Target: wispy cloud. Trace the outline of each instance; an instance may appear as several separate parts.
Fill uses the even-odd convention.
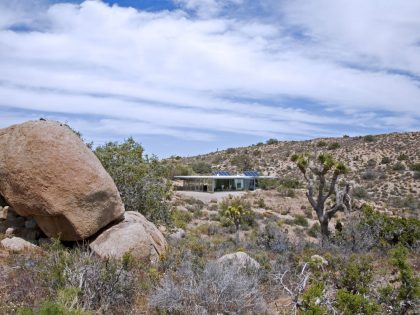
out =
[[[420,125],[420,21],[420,3],[414,0],[397,3],[393,1],[383,4],[375,0],[350,2],[342,0],[284,1],[261,0],[252,4],[249,0],[173,0],[180,7],[171,11],[148,12],[94,1],[54,4],[40,1],[17,1],[12,5],[0,5],[0,114],[10,118],[0,120],[3,126],[13,120],[10,115],[17,121],[34,111],[66,119],[96,140],[105,134],[111,138],[123,135],[159,135],[189,140],[218,141],[223,133],[276,137],[300,138],[347,133],[355,134],[360,130],[375,132],[415,129]],[[257,2],[259,10],[253,13]]]

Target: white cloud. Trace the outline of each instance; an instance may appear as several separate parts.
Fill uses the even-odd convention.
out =
[[[273,13],[283,17],[274,23],[264,19],[246,19],[232,16],[226,11],[228,2],[212,0],[180,0],[182,8],[197,11],[199,19],[182,10],[173,11],[149,12],[107,5],[99,1],[86,1],[79,5],[72,4],[38,5],[33,15],[38,17],[36,21],[28,20],[27,6],[0,11],[0,21],[5,17],[11,22],[0,24],[0,107],[55,113],[61,117],[68,115],[95,115],[99,117],[95,127],[77,120],[77,124],[93,135],[106,132],[112,134],[156,134],[211,141],[222,131],[265,137],[335,135],[346,129],[349,133],[361,128],[373,127],[380,131],[401,124],[399,128],[411,129],[418,124],[420,115],[420,92],[419,81],[397,72],[420,74],[420,63],[417,45],[419,23],[413,18],[420,7],[415,0],[401,6],[381,5],[376,1],[356,1],[358,5],[348,5],[349,1],[289,1],[272,4]],[[20,23],[37,26],[33,32],[21,32],[9,30],[10,25]],[[298,29],[308,38],[301,40],[292,33]],[[239,6],[244,1],[229,1]]]

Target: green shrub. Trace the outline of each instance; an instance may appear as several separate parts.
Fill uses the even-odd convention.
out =
[[[278,142],[278,140],[276,139],[271,138],[270,140],[269,138],[266,142],[267,145],[277,144]]]
[[[410,168],[412,171],[419,172],[420,172],[420,163],[415,163],[411,165],[410,164]]]
[[[234,166],[238,167],[240,171],[244,171],[252,169],[253,165],[252,161],[249,155],[245,154],[239,154],[232,158],[231,162]]]
[[[320,224],[318,223],[316,223],[311,226],[311,228],[307,231],[309,232],[307,232],[309,236],[316,238],[320,235],[321,230],[320,228]]]
[[[318,141],[316,145],[318,147],[323,147],[327,146],[327,142],[326,142],[322,140],[320,141]]]
[[[291,177],[292,178],[285,178],[280,180],[280,185],[286,188],[294,189],[298,189],[302,187],[302,185],[299,179]]]
[[[242,227],[255,225],[255,213],[251,209],[251,204],[243,200],[239,197],[229,198],[224,198],[220,203],[219,208],[219,214],[221,218],[221,222],[223,226],[236,226],[235,219],[238,223],[236,216],[232,216],[233,212],[238,212],[236,211],[231,211],[235,209],[240,211],[238,221],[239,219],[239,225]]]
[[[364,258],[359,259],[358,261],[355,257],[351,257],[349,261],[344,265],[337,280],[337,286],[351,293],[358,294],[367,294],[369,290],[369,284],[371,283],[373,276],[373,272],[372,267],[368,260]]]
[[[411,247],[416,245],[416,244],[420,238],[420,220],[413,218],[408,218],[390,217],[376,211],[370,206],[365,204],[362,208],[364,218],[362,223],[372,227],[379,226],[379,235],[380,239],[392,245],[402,244],[402,245]]]
[[[396,158],[400,161],[404,161],[409,159],[407,158],[409,158],[407,154],[403,153],[401,154]]]
[[[395,171],[402,171],[406,169],[404,164],[400,162],[398,162],[394,164],[392,168]]]
[[[113,179],[120,193],[127,211],[137,211],[146,216],[146,218],[156,223],[170,223],[170,206],[169,201],[172,191],[172,186],[169,180],[167,180],[168,172],[168,168],[166,167],[155,158],[143,157],[143,147],[130,138],[123,143],[110,142],[102,146],[96,148],[95,153],[104,167]]]
[[[301,296],[302,302],[300,308],[305,314],[318,315],[322,315],[327,314],[327,310],[325,306],[319,304],[324,294],[325,287],[323,283],[319,281],[315,281],[309,286]]]
[[[392,160],[388,157],[386,156],[382,158],[381,163],[382,164],[389,164],[391,161]]]
[[[328,145],[328,150],[335,150],[339,148],[340,148],[340,144],[338,142],[334,142]]]
[[[190,213],[185,211],[181,211],[177,209],[173,209],[171,212],[171,218],[173,223],[175,227],[185,229],[188,223],[192,221],[193,215]]]
[[[375,141],[375,137],[372,135],[367,135],[363,137],[363,140],[366,142],[373,142]]]
[[[193,171],[198,174],[210,174],[212,171],[212,166],[208,163],[203,161],[193,162],[192,167]]]
[[[234,148],[228,148],[226,151],[227,154],[232,154],[236,152],[236,149]]]
[[[341,314],[346,315],[363,314],[365,315],[380,314],[381,310],[380,306],[376,303],[370,299],[360,294],[356,294],[349,292],[345,289],[341,289],[337,291],[336,298],[336,306],[340,313]]]
[[[297,225],[305,227],[308,227],[309,225],[308,221],[306,217],[302,215],[296,215],[293,222]]]

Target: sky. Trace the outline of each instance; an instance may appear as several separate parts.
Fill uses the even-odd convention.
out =
[[[104,1],[49,0],[0,0],[0,128],[29,120],[43,118],[65,122],[82,133],[86,140],[100,146],[109,141],[122,141],[131,135],[146,148],[146,152],[163,158],[173,155],[187,156],[265,141],[270,138],[293,140],[420,130],[420,0],[111,0]]]

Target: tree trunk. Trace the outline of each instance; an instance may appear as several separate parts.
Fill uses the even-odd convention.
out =
[[[321,232],[323,238],[328,238],[329,236],[329,231],[328,226],[329,222],[328,219],[322,219],[324,220],[320,220]]]

